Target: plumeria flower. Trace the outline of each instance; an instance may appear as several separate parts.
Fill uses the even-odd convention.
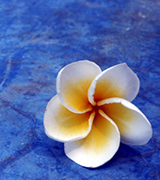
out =
[[[84,167],[97,167],[102,165],[111,159],[117,151],[121,142],[130,145],[142,145],[147,143],[150,139],[152,135],[152,129],[150,123],[142,112],[134,105],[131,102],[136,96],[139,90],[139,85],[140,85],[138,77],[133,72],[125,63],[119,64],[103,71],[101,71],[100,67],[94,63],[86,60],[72,63],[64,67],[59,73],[57,77],[57,84],[56,82],[57,94],[48,103],[44,117],[45,132],[50,138],[64,143],[65,154],[72,160]]]

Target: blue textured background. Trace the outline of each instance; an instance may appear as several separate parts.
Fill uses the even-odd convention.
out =
[[[160,180],[160,68],[160,0],[46,0],[0,0],[0,179],[7,180],[52,180],[56,179],[67,180],[139,180]],[[45,135],[43,127],[43,115],[48,101],[56,94],[56,90],[55,86],[57,73],[66,64],[83,59],[88,59],[97,63],[103,70],[111,66],[119,63],[126,62],[129,66],[139,77],[141,82],[141,86],[139,94],[133,103],[139,107],[148,118],[152,125],[153,129],[153,137],[147,145],[141,146],[128,146],[121,144],[117,153],[111,161],[99,168],[93,170],[81,167],[70,160],[65,156],[62,143],[57,142],[50,139]]]

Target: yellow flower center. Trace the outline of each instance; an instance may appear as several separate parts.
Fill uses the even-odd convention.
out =
[[[94,107],[92,104],[92,112],[93,110],[96,114],[100,108],[101,107],[96,104]]]

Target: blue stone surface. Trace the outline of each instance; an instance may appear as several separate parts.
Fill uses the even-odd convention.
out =
[[[6,1],[0,0],[0,179],[7,180],[87,180],[160,180],[160,0],[91,0],[22,0],[10,0]],[[85,168],[78,165],[66,157],[64,153],[63,144],[50,139],[44,134],[43,117],[47,103],[56,93],[56,76],[60,69],[69,63],[83,59],[88,59],[98,64],[103,70],[116,64],[126,62],[131,69],[138,75],[141,83],[140,91],[137,98],[132,102],[142,110],[152,124],[153,130],[153,136],[149,143],[143,146],[129,146],[121,144],[119,149],[115,156],[107,163],[101,167],[94,169]]]

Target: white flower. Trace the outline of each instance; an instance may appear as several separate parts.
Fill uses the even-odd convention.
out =
[[[97,167],[102,165],[111,159],[119,148],[120,142],[131,145],[142,145],[147,143],[150,139],[152,135],[152,129],[150,123],[142,112],[130,102],[135,98],[139,90],[139,79],[125,63],[117,65],[103,71],[101,71],[100,67],[94,63],[86,60],[69,64],[60,71],[57,77],[57,95],[50,100],[47,106],[44,118],[45,133],[52,139],[65,143],[65,154],[71,159],[82,166],[89,167]]]

